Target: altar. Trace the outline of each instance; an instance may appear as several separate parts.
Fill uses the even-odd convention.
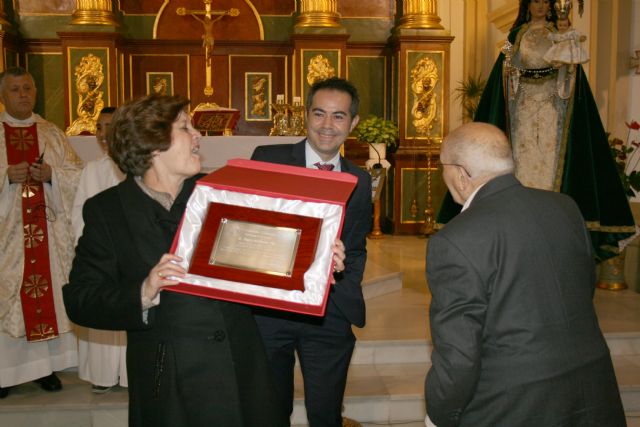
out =
[[[254,150],[258,146],[300,142],[304,137],[298,136],[288,137],[252,136],[207,136],[200,139],[200,153],[202,160],[202,171],[206,173],[210,172],[224,166],[229,159],[236,158],[249,159]],[[97,158],[103,153],[94,136],[70,136],[68,138],[72,146],[81,159],[86,162]]]

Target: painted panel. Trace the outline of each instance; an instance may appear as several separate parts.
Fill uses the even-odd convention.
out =
[[[272,88],[271,90],[272,73],[259,73],[245,72],[245,104],[244,119],[247,121],[271,121],[272,117],[271,110]]]
[[[381,117],[386,117],[387,105],[386,62],[386,58],[378,56],[347,56],[347,77],[354,85],[357,88],[360,99],[359,116],[364,119],[370,115],[375,115]]]
[[[173,76],[173,94],[179,94],[188,98],[190,97],[189,77],[189,56],[185,54],[168,54],[164,55],[156,54],[134,54],[129,57],[129,64],[128,75],[130,82],[130,89],[129,98],[133,98],[147,94],[148,87],[147,82],[147,73],[158,73]]]
[[[50,121],[56,124],[59,128],[64,129],[65,125],[65,103],[62,54],[58,53],[28,53],[26,57],[26,68],[33,76],[37,87],[35,112]]]
[[[146,72],[146,88],[147,86],[146,94],[149,95],[150,94],[167,95],[171,96],[174,92],[173,83],[174,81],[172,72]]]
[[[272,125],[272,116],[271,103],[275,103],[276,94],[285,94],[285,101],[291,101],[288,97],[288,59],[286,55],[229,55],[229,106],[238,109],[241,113],[236,128],[236,134],[243,135],[268,135]],[[258,94],[250,85],[259,84],[261,78],[266,78],[263,97],[266,104],[265,108],[252,111],[256,102],[260,103],[261,96],[252,101],[251,97]]]

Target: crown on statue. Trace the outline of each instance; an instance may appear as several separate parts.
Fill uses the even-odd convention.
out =
[[[559,20],[560,19],[565,19],[569,18],[570,13],[572,6],[572,0],[557,0],[554,6]],[[578,0],[578,4],[579,8],[578,11],[580,16],[582,16],[584,9],[584,0]]]
[[[569,17],[570,11],[572,7],[572,4],[571,0],[558,0],[554,5],[558,19],[568,19]]]

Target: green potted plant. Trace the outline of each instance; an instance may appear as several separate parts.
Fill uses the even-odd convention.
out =
[[[469,75],[464,80],[460,81],[455,89],[456,94],[455,98],[460,101],[463,112],[463,122],[468,122],[474,119],[477,109],[479,101],[486,85],[486,81],[480,76]]]
[[[359,123],[355,130],[356,140],[369,144],[370,158],[374,159],[381,160],[386,158],[386,152],[394,152],[397,148],[399,144],[398,126],[392,121],[372,115]]]

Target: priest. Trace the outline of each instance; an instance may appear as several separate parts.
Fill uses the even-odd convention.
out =
[[[36,88],[32,76],[24,69],[10,66],[0,76],[0,98],[6,109],[0,115],[0,243],[2,254],[0,261],[0,355],[0,398],[7,397],[11,386],[35,380],[45,391],[58,391],[63,387],[54,372],[77,365],[77,343],[63,306],[61,288],[66,283],[74,250],[70,218],[74,195],[83,164],[70,146],[64,134],[54,125],[33,112],[36,98]]]

